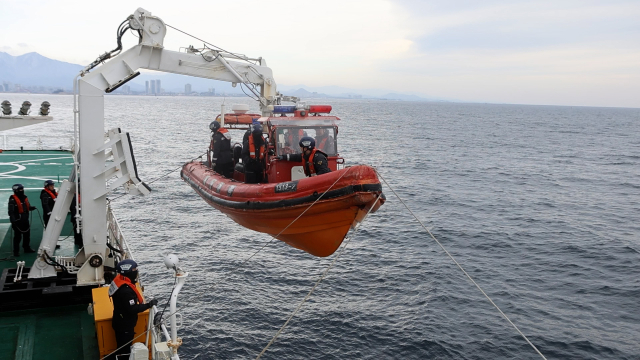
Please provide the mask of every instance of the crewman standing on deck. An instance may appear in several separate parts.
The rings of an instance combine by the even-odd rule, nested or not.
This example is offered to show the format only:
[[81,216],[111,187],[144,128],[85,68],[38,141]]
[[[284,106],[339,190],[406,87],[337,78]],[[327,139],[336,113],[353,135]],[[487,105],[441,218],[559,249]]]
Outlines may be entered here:
[[24,188],[22,184],[15,184],[12,188],[14,194],[9,198],[8,211],[13,232],[14,232],[13,245],[13,250],[14,256],[19,256],[19,250],[21,239],[24,253],[34,253],[35,251],[30,248],[30,227],[29,212],[37,209],[35,207],[30,205],[28,198],[24,193]]
[[300,140],[299,145],[302,151],[302,154],[288,154],[275,157],[279,160],[298,162],[302,162],[303,167],[306,177],[320,175],[331,172],[328,166],[327,154],[315,148],[315,141],[312,137],[306,136]]
[[232,178],[234,170],[233,155],[231,147],[231,137],[227,129],[221,127],[220,122],[214,121],[209,125],[212,132],[212,138],[210,147],[211,155],[211,166],[215,172],[220,174],[228,178]]
[[43,217],[45,228],[48,224],[56,199],[58,195],[55,189],[55,183],[51,180],[46,180],[44,183],[44,188],[41,192],[40,196],[43,212]]
[[[117,274],[109,287],[108,293],[113,302],[113,313],[112,324],[115,334],[117,346],[117,350],[112,354],[111,359],[116,359],[116,355],[130,354],[130,347],[134,341],[134,329],[137,323],[138,317],[138,313],[142,312],[157,304],[157,300],[152,300],[148,303],[145,303],[141,293],[135,285],[137,280],[138,274],[137,263],[133,260],[128,259],[120,261],[116,267]],[[144,342],[145,338],[143,335],[137,342]]]

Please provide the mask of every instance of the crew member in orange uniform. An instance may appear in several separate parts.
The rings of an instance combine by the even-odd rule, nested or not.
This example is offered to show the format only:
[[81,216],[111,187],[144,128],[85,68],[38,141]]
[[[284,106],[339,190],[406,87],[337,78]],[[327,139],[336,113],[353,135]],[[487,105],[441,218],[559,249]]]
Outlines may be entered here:
[[48,224],[56,199],[58,195],[55,189],[55,183],[51,180],[46,180],[44,183],[44,188],[41,192],[40,196],[43,212],[43,217],[45,228]]
[[30,205],[27,197],[24,193],[24,188],[22,184],[15,184],[12,188],[14,194],[9,197],[8,212],[12,229],[14,233],[13,244],[13,250],[14,256],[19,256],[19,250],[21,239],[22,241],[22,245],[25,253],[34,253],[35,251],[30,248],[30,229],[29,212],[37,209],[35,207]]
[[311,137],[305,136],[300,140],[299,145],[302,151],[302,154],[291,154],[281,155],[276,158],[279,160],[298,162],[302,162],[303,167],[305,174],[307,177],[325,174],[331,172],[328,165],[327,155],[321,151],[315,148],[315,140]]
[[245,174],[245,183],[261,183],[264,178],[264,160],[266,144],[262,135],[263,129],[260,123],[256,123],[245,133],[243,141],[242,156]]
[[[117,344],[117,350],[112,355],[111,359],[116,359],[116,356],[130,353],[130,347],[134,341],[134,331],[138,318],[138,313],[142,312],[157,304],[157,300],[153,300],[145,304],[142,295],[135,285],[138,275],[137,262],[127,259],[120,261],[116,267],[118,274],[109,286],[109,295],[112,299],[114,308],[112,322],[112,326],[114,330]],[[134,342],[144,342],[145,337],[138,339]]]

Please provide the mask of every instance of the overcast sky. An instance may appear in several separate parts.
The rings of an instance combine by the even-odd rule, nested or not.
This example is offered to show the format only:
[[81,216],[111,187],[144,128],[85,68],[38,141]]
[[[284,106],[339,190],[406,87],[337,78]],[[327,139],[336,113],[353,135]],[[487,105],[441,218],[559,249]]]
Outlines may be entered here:
[[[444,99],[501,103],[542,104],[629,107],[640,107],[640,0],[577,1],[457,0],[374,0],[358,1],[342,0],[290,1],[278,0],[190,1],[143,0],[139,1],[0,0],[0,50],[16,56],[33,51],[54,59],[86,65],[106,51],[115,48],[115,34],[118,25],[138,7],[143,7],[169,24],[228,50],[266,59],[273,71],[277,83],[290,85],[327,86],[333,85],[357,89],[386,89]],[[166,48],[174,50],[190,45],[201,46],[200,42],[169,29],[164,44]],[[131,34],[125,36],[125,49],[135,44],[137,39]]]

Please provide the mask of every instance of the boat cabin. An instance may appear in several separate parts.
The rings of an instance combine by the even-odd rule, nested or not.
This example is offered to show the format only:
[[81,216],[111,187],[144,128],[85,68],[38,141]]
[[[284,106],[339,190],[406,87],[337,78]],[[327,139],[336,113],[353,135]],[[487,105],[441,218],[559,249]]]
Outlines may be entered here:
[[[262,124],[266,147],[265,161],[264,165],[265,173],[265,181],[269,183],[276,183],[294,181],[306,177],[304,171],[302,163],[288,161],[276,160],[276,156],[291,154],[300,154],[299,140],[305,136],[313,137],[316,142],[316,148],[327,155],[329,169],[336,172],[340,165],[344,164],[344,159],[339,155],[337,145],[338,125],[339,117],[329,115],[332,106],[320,105],[302,106],[298,105],[286,106],[276,105],[273,111],[273,116],[265,117],[255,114],[240,113],[232,114],[225,114],[225,127],[232,129],[249,129],[252,122],[256,121]],[[238,165],[234,174],[234,180],[244,182],[243,166]],[[236,164],[239,159],[235,155]]]

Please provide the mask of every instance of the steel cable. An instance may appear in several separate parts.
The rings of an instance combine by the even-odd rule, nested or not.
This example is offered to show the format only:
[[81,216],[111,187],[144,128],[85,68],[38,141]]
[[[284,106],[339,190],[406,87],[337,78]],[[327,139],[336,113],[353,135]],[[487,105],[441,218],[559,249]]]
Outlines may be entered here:
[[538,349],[520,330],[509,318],[495,303],[464,269],[437,239],[431,232],[419,219],[400,197],[381,174],[376,169],[375,171],[387,186],[415,219],[431,237],[436,242],[455,264],[486,298],[513,327],[521,336],[542,358],[546,360],[546,358]]

